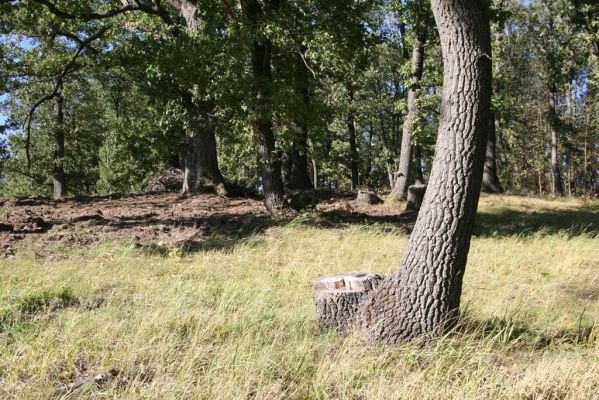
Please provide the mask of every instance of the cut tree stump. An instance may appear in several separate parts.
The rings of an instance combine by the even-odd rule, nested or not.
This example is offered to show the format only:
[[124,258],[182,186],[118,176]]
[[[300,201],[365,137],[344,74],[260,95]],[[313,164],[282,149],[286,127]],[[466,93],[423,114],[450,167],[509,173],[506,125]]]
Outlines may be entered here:
[[411,212],[418,213],[422,204],[423,200],[426,191],[427,185],[411,185],[408,189],[407,199],[406,212]]
[[382,201],[377,195],[374,191],[359,191],[357,196],[356,201],[360,203],[365,203],[370,205],[374,204],[378,204],[382,202]]
[[315,303],[320,324],[324,328],[331,328],[336,329],[342,332],[349,332],[352,324],[353,318],[359,307],[366,299],[369,293],[381,283],[384,278],[382,275],[365,272],[349,272],[336,275],[327,276],[317,279],[313,284],[313,298]]

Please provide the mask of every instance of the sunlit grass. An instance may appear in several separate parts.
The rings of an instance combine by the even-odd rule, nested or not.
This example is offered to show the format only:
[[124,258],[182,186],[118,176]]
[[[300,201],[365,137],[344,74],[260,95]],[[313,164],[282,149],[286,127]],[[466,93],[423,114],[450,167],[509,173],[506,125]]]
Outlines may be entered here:
[[[599,330],[595,325],[599,317],[599,241],[593,233],[558,229],[554,221],[528,234],[511,233],[492,223],[511,223],[492,219],[485,222],[492,230],[479,232],[472,245],[463,294],[464,320],[454,333],[424,347],[412,343],[396,347],[364,344],[357,338],[319,331],[311,296],[311,279],[327,274],[356,269],[392,274],[399,262],[408,237],[377,226],[321,229],[298,223],[269,230],[225,249],[200,252],[180,257],[179,251],[162,256],[148,254],[122,243],[106,243],[94,250],[69,250],[65,259],[52,261],[38,257],[25,245],[13,260],[0,261],[0,398],[69,398],[330,399],[430,399],[462,398],[593,399],[599,392]],[[564,218],[593,210],[597,205],[501,196],[482,198],[481,217],[511,213],[526,222],[528,203],[550,215],[565,212]]]

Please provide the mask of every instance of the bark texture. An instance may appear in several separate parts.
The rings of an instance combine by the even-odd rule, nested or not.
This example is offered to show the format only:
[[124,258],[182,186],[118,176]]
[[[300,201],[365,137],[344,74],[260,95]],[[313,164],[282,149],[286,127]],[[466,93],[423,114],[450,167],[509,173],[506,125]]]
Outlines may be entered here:
[[354,317],[359,308],[364,303],[369,293],[384,279],[381,275],[362,272],[351,272],[347,273],[320,278],[313,283],[313,297],[321,327],[337,329],[343,332],[347,332],[352,328]]
[[66,195],[67,187],[66,177],[64,169],[65,145],[64,114],[63,107],[64,107],[63,86],[62,76],[56,76],[56,85],[58,90],[54,99],[54,126],[53,133],[55,144],[53,155],[52,173],[53,183],[53,199],[61,199]]
[[366,330],[367,338],[388,340],[393,343],[418,337],[430,337],[442,333],[455,318],[459,309],[462,285],[475,215],[480,194],[490,103],[491,79],[490,39],[488,11],[479,0],[432,0],[433,11],[441,39],[444,67],[442,112],[434,162],[423,204],[401,264],[396,275],[384,281],[369,297],[357,317],[360,327]]
[[548,117],[550,129],[551,141],[551,157],[552,175],[553,183],[552,188],[554,196],[560,197],[564,195],[564,191],[562,182],[561,173],[559,162],[558,141],[558,118],[556,110],[556,102],[557,90],[556,85],[550,85],[549,89],[548,108]]
[[[418,33],[412,55],[412,67],[411,84],[408,93],[408,102],[407,115],[403,125],[403,131],[401,144],[399,168],[395,184],[390,196],[396,199],[405,197],[411,178],[412,142],[411,136],[413,123],[416,116],[417,109],[416,102],[418,98],[420,89],[420,82],[422,78],[424,58],[424,49],[426,38],[425,33]],[[426,32],[426,29],[421,29],[422,32]]]
[[184,93],[181,98],[187,112],[187,126],[185,130],[185,145],[183,151],[183,169],[184,175],[182,193],[193,193],[205,191],[213,191],[222,195],[226,194],[224,183],[218,164],[216,140],[214,129],[211,123],[212,106],[211,102],[205,101],[198,104],[194,103],[191,93]]

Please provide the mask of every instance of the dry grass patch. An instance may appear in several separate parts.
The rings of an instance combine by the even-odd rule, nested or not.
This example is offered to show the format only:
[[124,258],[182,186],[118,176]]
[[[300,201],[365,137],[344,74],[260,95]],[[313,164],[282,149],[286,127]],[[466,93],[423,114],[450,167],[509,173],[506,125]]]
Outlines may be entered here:
[[[0,317],[0,338],[0,398],[37,399],[41,398],[280,399],[439,399],[443,398],[592,399],[599,391],[599,336],[596,322],[599,318],[598,238],[592,234],[544,228],[528,234],[501,232],[479,232],[473,243],[464,286],[464,320],[458,330],[427,346],[408,344],[392,348],[379,345],[364,346],[357,338],[319,331],[310,292],[310,280],[325,274],[354,270],[392,273],[399,262],[408,237],[379,225],[324,229],[311,227],[308,220],[270,230],[240,241],[232,248],[199,252],[182,257],[175,253],[162,256],[148,254],[125,244],[106,243],[94,250],[69,251],[63,260],[38,259],[25,247],[11,260],[0,260]],[[482,221],[490,227],[494,221],[486,215],[519,212],[529,199],[484,197],[481,209]],[[558,212],[582,213],[596,206],[555,202]],[[551,209],[553,202],[543,200],[539,207]]]

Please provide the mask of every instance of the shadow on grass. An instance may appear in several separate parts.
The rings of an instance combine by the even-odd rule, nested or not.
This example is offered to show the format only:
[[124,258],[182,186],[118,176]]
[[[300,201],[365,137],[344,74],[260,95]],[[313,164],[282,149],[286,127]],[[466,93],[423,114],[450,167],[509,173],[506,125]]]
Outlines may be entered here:
[[255,238],[270,228],[287,224],[287,220],[274,219],[266,215],[255,215],[251,213],[242,214],[228,214],[208,215],[199,217],[174,219],[166,218],[153,218],[149,220],[130,220],[111,225],[112,230],[129,229],[135,226],[152,227],[152,226],[161,227],[167,226],[175,228],[185,227],[194,229],[193,235],[170,245],[161,244],[155,241],[141,242],[136,243],[137,247],[149,254],[165,256],[174,252],[180,256],[189,255],[195,253],[209,251],[231,251],[240,243],[251,243],[247,240],[252,239],[251,244],[256,245],[262,241]]
[[482,211],[477,214],[474,235],[485,237],[522,236],[531,236],[541,232],[545,234],[555,234],[560,233],[572,237],[583,235],[599,236],[599,207],[591,206],[584,210],[551,210],[543,209],[527,211],[512,210],[508,209],[497,212]]
[[570,345],[580,346],[591,345],[597,340],[597,328],[594,323],[579,321],[578,326],[553,330],[537,330],[522,322],[509,319],[496,317],[481,321],[464,314],[453,331],[454,334],[461,334],[473,337],[479,340],[489,340],[493,342],[516,347],[540,350]]
[[[533,236],[539,234],[549,235],[558,234],[563,234],[569,237],[584,236],[599,237],[599,209],[591,207],[587,210],[542,210],[524,211],[509,209],[493,212],[481,211],[477,214],[474,231],[474,235],[481,237]],[[301,220],[301,224],[321,228],[340,228],[352,225],[361,225],[368,226],[381,225],[384,229],[391,227],[399,229],[402,233],[411,234],[417,216],[413,214],[385,215],[373,215],[345,210],[332,210],[330,211],[314,213]]]

